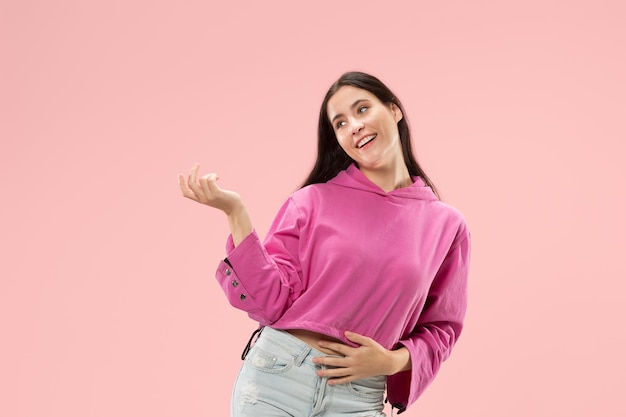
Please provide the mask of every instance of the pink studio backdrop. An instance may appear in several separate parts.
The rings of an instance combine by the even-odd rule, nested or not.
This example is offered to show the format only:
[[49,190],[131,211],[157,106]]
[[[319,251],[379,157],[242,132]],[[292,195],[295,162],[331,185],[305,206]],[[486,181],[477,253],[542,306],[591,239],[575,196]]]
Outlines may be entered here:
[[239,191],[245,197],[257,229],[263,236],[283,199],[298,187],[313,162],[317,111],[327,87],[345,70],[363,70],[379,76],[402,98],[415,134],[417,155],[448,201],[464,212],[473,234],[471,297],[464,334],[436,381],[405,416],[626,416],[624,394],[626,367],[624,237],[626,233],[623,162],[626,149],[626,30],[623,1],[426,2],[330,1],[205,2],[201,1],[5,1],[0,2],[0,174],[3,198],[0,229],[0,417],[225,416],[242,349],[255,323],[229,306],[214,279],[214,270],[223,255],[227,228],[224,216],[180,197],[176,176],[200,161],[202,173],[219,172],[222,186]]

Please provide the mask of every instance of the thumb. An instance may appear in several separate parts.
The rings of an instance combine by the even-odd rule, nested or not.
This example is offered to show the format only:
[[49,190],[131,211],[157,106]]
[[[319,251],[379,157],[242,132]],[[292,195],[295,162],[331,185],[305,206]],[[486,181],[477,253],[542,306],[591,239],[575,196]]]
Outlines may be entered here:
[[206,182],[208,189],[213,193],[215,193],[221,191],[219,187],[216,182],[220,179],[218,175],[214,173],[206,174],[203,178]]

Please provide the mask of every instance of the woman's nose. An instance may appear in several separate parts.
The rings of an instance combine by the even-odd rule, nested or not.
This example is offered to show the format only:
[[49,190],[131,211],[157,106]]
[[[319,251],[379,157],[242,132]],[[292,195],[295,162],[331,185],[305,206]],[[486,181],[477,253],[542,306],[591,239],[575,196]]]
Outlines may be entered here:
[[350,123],[353,135],[358,133],[362,130],[364,125],[363,124],[361,121],[354,119],[350,122]]

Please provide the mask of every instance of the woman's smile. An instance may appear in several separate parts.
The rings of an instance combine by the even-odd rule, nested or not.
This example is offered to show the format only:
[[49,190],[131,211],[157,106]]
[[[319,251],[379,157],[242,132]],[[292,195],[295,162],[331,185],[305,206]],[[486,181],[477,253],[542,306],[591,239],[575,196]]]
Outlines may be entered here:
[[357,142],[357,148],[362,149],[367,145],[373,141],[376,137],[378,135],[374,134],[370,134],[372,135],[367,135],[365,136]]

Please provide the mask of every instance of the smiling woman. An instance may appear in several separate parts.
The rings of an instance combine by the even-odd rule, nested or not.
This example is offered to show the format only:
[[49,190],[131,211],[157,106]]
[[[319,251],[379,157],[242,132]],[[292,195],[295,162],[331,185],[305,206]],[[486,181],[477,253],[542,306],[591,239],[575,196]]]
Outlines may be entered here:
[[216,276],[231,304],[247,312],[259,325],[257,342],[244,350],[244,362],[236,383],[231,404],[231,416],[344,416],[384,416],[384,392],[392,406],[402,411],[416,400],[436,376],[442,362],[447,359],[462,330],[467,301],[467,282],[470,252],[470,235],[461,213],[439,200],[434,187],[413,156],[406,115],[399,100],[377,77],[352,71],[343,75],[329,90],[320,109],[317,160],[302,188],[291,195],[280,209],[263,242],[257,235],[240,195],[218,187],[216,173],[198,177],[198,164],[193,167],[187,179],[180,173],[179,180],[183,196],[225,212],[232,232],[227,241],[227,257],[218,264]]

